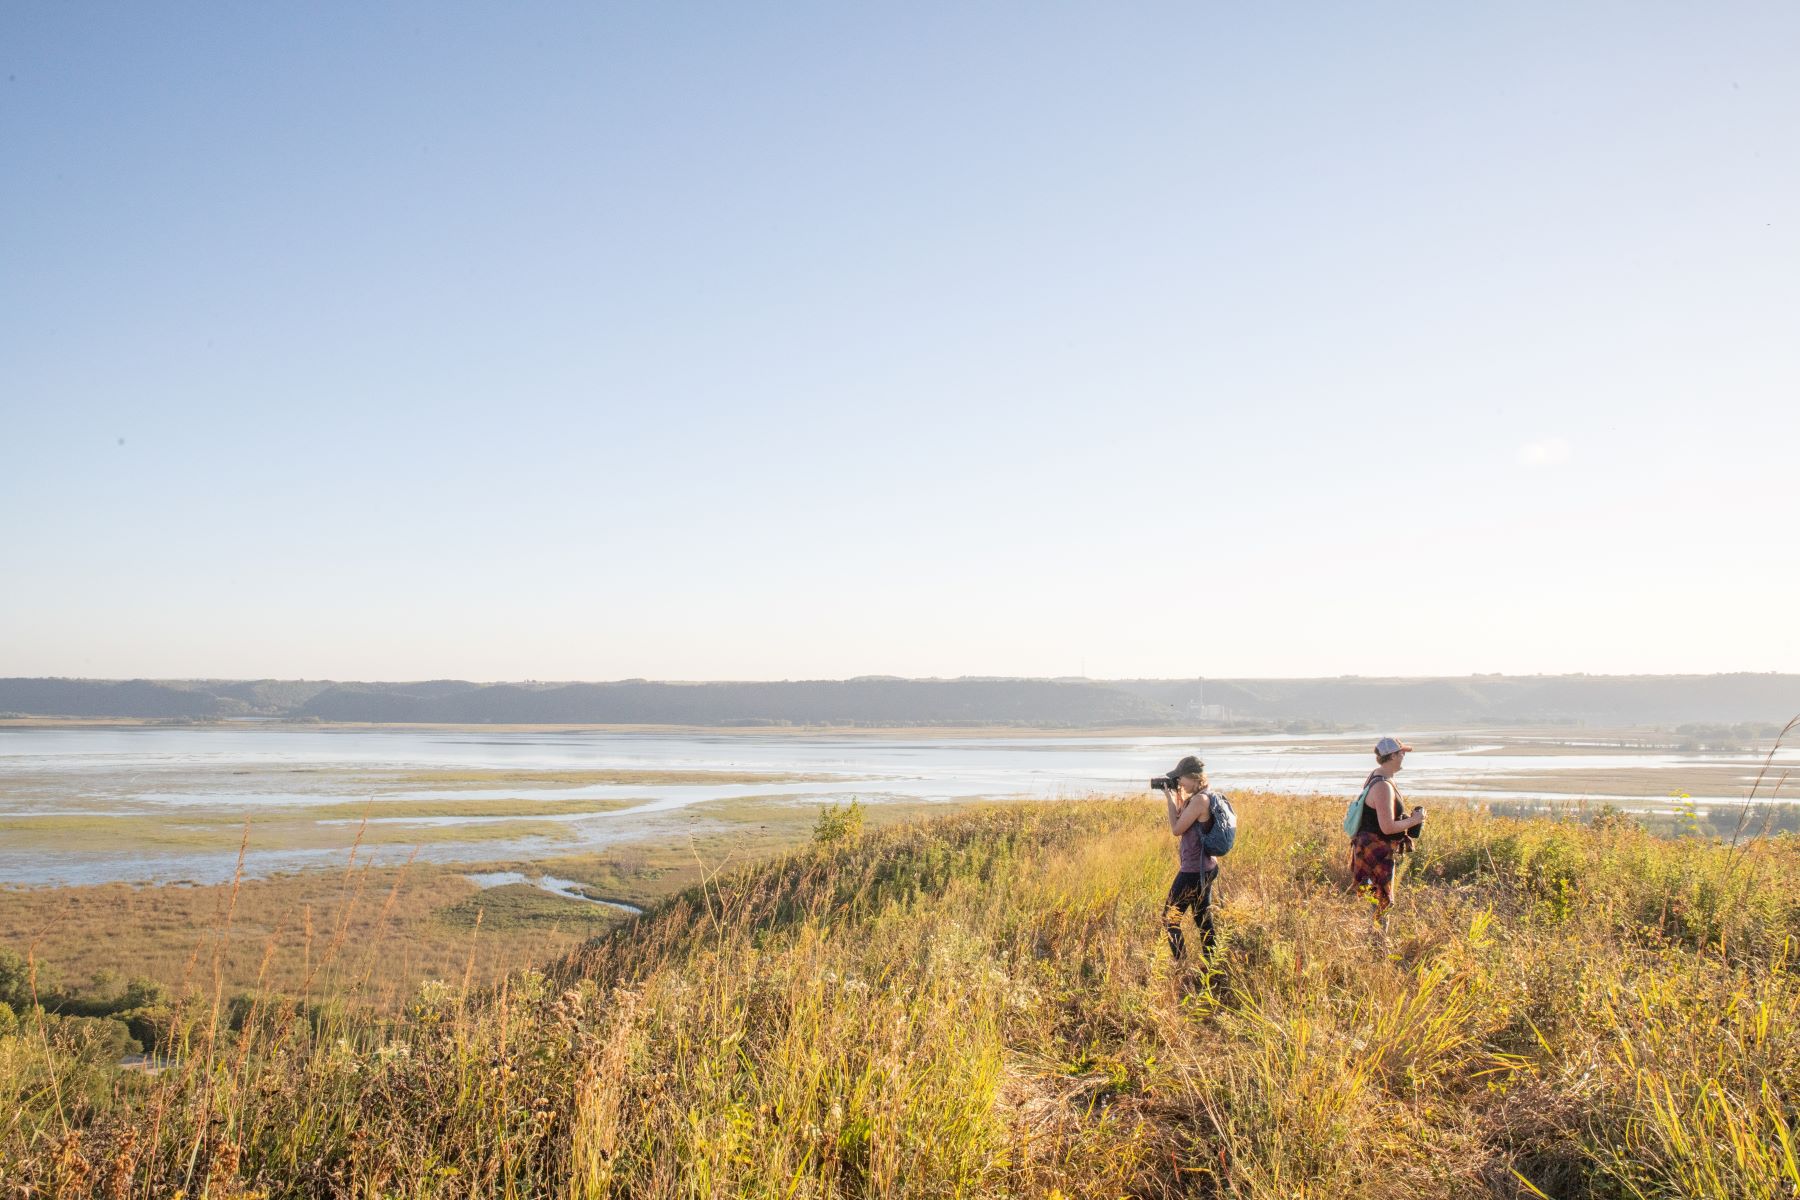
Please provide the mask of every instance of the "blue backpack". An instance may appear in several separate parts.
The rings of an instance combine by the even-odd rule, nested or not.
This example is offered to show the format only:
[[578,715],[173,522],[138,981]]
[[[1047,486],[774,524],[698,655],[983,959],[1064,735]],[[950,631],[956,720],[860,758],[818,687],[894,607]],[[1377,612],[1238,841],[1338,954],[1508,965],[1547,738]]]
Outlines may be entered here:
[[1202,846],[1207,854],[1218,857],[1228,854],[1234,846],[1237,829],[1237,819],[1227,797],[1220,793],[1209,792],[1212,805],[1212,828],[1202,835]]

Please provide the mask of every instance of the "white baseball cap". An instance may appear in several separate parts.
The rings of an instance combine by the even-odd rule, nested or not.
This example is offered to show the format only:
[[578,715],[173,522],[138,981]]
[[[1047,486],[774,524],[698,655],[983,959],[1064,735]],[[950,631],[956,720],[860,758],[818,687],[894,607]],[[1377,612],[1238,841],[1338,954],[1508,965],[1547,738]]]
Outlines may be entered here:
[[1380,739],[1375,746],[1374,751],[1377,757],[1384,757],[1399,752],[1409,752],[1414,748],[1409,745],[1401,742],[1389,735]]

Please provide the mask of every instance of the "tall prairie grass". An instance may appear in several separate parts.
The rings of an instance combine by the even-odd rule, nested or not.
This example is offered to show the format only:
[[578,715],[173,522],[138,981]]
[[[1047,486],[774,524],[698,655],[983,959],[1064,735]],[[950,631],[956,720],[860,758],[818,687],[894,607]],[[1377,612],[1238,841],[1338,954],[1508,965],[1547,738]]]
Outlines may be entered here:
[[1241,833],[1218,886],[1220,944],[1212,961],[1170,962],[1158,926],[1174,856],[1159,807],[1128,799],[996,807],[847,837],[701,884],[577,953],[480,990],[455,977],[426,983],[401,1018],[379,1021],[276,1001],[232,1015],[203,1000],[184,1008],[174,1063],[160,1074],[122,1073],[27,1027],[0,1041],[0,1157],[8,1196],[983,1197],[987,1196],[1792,1197],[1798,1193],[1800,849],[1786,836],[1738,845],[1654,838],[1619,818],[1585,826],[1457,812],[1434,814],[1384,936],[1347,885],[1338,800],[1263,795],[1238,798]]

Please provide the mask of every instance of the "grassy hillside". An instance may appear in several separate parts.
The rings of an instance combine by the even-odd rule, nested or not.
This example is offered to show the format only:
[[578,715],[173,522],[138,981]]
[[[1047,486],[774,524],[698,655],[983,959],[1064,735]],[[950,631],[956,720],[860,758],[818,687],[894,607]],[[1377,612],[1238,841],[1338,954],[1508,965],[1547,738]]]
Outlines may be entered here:
[[1386,940],[1344,886],[1338,802],[1248,795],[1238,803],[1244,831],[1220,885],[1222,946],[1213,966],[1172,967],[1157,931],[1173,854],[1157,808],[1135,801],[1000,807],[844,838],[687,892],[579,953],[478,996],[455,978],[425,985],[404,1020],[376,1024],[271,1001],[235,1010],[201,991],[183,1010],[178,1063],[150,1077],[81,1057],[77,1032],[25,1022],[0,1044],[3,1186],[11,1195],[412,1196],[1793,1196],[1799,1184],[1800,1021],[1794,935],[1800,932],[1800,850],[1784,837],[1735,853],[1711,842],[1657,840],[1616,819],[1581,827],[1470,814],[1435,815]]

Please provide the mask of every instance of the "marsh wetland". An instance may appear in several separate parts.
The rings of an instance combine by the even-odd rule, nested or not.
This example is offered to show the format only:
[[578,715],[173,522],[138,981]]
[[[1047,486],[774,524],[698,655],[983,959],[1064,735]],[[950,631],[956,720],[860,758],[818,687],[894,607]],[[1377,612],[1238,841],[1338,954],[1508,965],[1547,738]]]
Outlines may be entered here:
[[[241,872],[256,879],[341,862],[354,844],[366,861],[450,864],[531,861],[640,845],[661,845],[773,822],[853,797],[870,807],[957,804],[983,799],[1060,798],[1134,791],[1187,747],[1200,750],[1221,789],[1348,794],[1362,779],[1370,733],[1317,735],[933,734],[658,732],[575,729],[313,728],[248,723],[215,727],[0,727],[0,884],[217,883]],[[1568,802],[1605,801],[1628,807],[1731,803],[1743,798],[1763,765],[1767,747],[1693,751],[1655,734],[1479,730],[1420,734],[1403,783],[1411,796]],[[1783,747],[1763,798],[1788,799],[1779,770],[1800,764],[1796,747]]]
[[[1372,733],[1191,735],[1001,731],[671,731],[541,728],[308,727],[256,722],[212,727],[18,725],[0,729],[0,945],[36,955],[71,980],[107,971],[179,980],[202,930],[219,929],[221,974],[232,985],[301,986],[333,930],[346,947],[390,946],[358,968],[372,993],[402,994],[420,978],[489,973],[563,950],[716,870],[743,865],[808,840],[821,807],[857,800],[877,827],[990,799],[1063,800],[1136,791],[1188,749],[1203,755],[1221,791],[1348,795],[1362,780]],[[1409,797],[1561,812],[1607,804],[1643,814],[1735,814],[1768,758],[1768,744],[1686,750],[1669,734],[1552,729],[1418,733],[1403,783]],[[1800,785],[1785,776],[1800,760],[1792,743],[1779,749],[1758,801],[1791,801]]]

